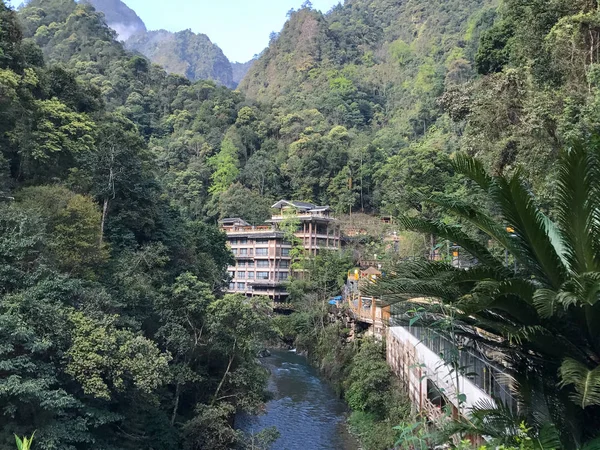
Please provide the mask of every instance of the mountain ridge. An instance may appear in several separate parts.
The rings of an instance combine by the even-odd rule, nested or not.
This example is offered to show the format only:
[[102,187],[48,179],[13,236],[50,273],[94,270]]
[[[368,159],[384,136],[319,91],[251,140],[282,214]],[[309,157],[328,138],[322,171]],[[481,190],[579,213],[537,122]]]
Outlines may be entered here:
[[[244,63],[231,63],[218,45],[214,44],[206,34],[193,32],[189,29],[173,32],[162,29],[158,30],[148,30],[144,23],[134,10],[130,8],[121,0],[86,0],[97,10],[103,13],[107,24],[116,31],[118,36],[125,44],[126,48],[140,53],[155,63],[164,67],[167,72],[182,75],[193,81],[205,79],[210,79],[230,88],[235,88],[244,76],[254,60]],[[233,75],[235,65],[236,76]]]

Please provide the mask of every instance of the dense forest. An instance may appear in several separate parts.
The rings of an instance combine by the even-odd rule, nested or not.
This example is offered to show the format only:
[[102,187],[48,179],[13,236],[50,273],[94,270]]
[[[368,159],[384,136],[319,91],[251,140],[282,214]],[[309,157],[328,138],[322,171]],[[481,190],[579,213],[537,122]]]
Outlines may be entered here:
[[[193,82],[128,51],[91,5],[70,0],[31,0],[17,12],[0,0],[0,404],[0,447],[13,446],[13,433],[24,435],[36,430],[37,449],[215,449],[246,445],[248,438],[231,428],[234,411],[258,411],[265,399],[266,374],[255,359],[257,344],[275,336],[269,305],[221,294],[231,256],[215,221],[226,216],[241,217],[257,225],[268,217],[273,200],[285,197],[331,205],[339,215],[358,211],[381,214],[422,213],[425,217],[446,219],[443,210],[420,203],[435,191],[456,200],[484,202],[451,164],[457,150],[477,156],[491,174],[510,174],[520,165],[541,209],[552,214],[558,151],[574,139],[586,140],[600,126],[600,19],[597,0],[404,0],[348,0],[323,15],[306,2],[272,38],[235,91],[207,79]],[[273,436],[266,430],[264,444]]]

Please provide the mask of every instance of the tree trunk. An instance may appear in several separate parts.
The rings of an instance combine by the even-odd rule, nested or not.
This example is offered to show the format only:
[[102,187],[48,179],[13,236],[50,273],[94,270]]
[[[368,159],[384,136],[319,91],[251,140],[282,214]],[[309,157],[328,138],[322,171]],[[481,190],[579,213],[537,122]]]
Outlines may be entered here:
[[179,382],[178,381],[176,385],[175,402],[171,419],[171,426],[175,426],[174,425],[176,418],[179,404],[180,396],[180,386],[181,386]]
[[[108,187],[109,191],[112,191],[112,198],[115,199],[115,192],[114,171],[115,149],[114,144],[111,148],[110,166],[109,169]],[[104,231],[107,215],[109,203],[109,194],[107,194],[104,199],[103,209],[101,225],[99,242],[101,246],[103,242]]]
[[109,203],[109,199],[105,198],[103,203],[103,207],[101,223],[100,231],[99,244],[102,245],[103,241],[104,231],[107,214]]
[[214,394],[211,404],[212,405],[214,404],[221,389],[230,370],[233,361],[235,357],[235,354],[234,354],[237,342],[237,339],[235,339],[234,342],[232,349],[232,353],[229,359],[229,361],[225,372]]

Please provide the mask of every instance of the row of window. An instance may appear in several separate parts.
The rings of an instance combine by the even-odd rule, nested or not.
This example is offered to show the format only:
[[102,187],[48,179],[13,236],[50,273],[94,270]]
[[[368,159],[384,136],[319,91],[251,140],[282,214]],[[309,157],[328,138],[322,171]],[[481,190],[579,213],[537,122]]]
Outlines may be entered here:
[[[247,242],[249,242],[247,238],[241,238],[237,239],[231,239],[229,240],[230,244],[235,245],[244,245],[249,243]],[[269,239],[256,239],[254,240],[250,240],[250,243],[263,244],[267,244],[269,243]]]
[[[238,272],[236,277],[236,272],[230,271],[228,274],[230,278],[243,279],[253,279],[255,278],[259,280],[267,280],[271,279],[269,272],[264,272],[260,271],[255,273],[256,272]],[[274,277],[278,280],[284,280],[288,279],[289,275],[288,273],[277,273]]]
[[238,249],[234,248],[233,247],[232,252],[235,256],[267,256],[268,254],[268,248],[262,248],[252,249],[244,248]]
[[[256,261],[238,261],[237,266],[239,268],[254,268],[255,266],[259,268],[267,268],[272,266],[274,264],[269,260],[258,260]],[[290,267],[290,261],[287,260],[277,261],[276,267],[286,269]]]
[[[254,249],[242,248],[238,249],[234,248],[231,250],[234,256],[268,256],[268,248],[258,248]],[[276,252],[281,256],[289,256],[291,249],[287,248],[282,248],[280,252]]]

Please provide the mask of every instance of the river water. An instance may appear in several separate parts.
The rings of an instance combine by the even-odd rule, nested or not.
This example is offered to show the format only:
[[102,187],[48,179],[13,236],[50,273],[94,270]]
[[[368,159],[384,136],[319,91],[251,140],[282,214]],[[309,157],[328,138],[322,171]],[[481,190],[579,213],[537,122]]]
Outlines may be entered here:
[[267,427],[277,427],[281,438],[273,445],[273,450],[357,450],[359,447],[348,431],[345,422],[346,406],[337,397],[335,393],[310,365],[304,357],[291,352],[274,350],[271,356],[261,360],[271,373],[269,388],[273,395],[272,400],[267,403],[265,415],[253,416],[241,415],[236,418],[236,427],[248,433],[255,433]]

